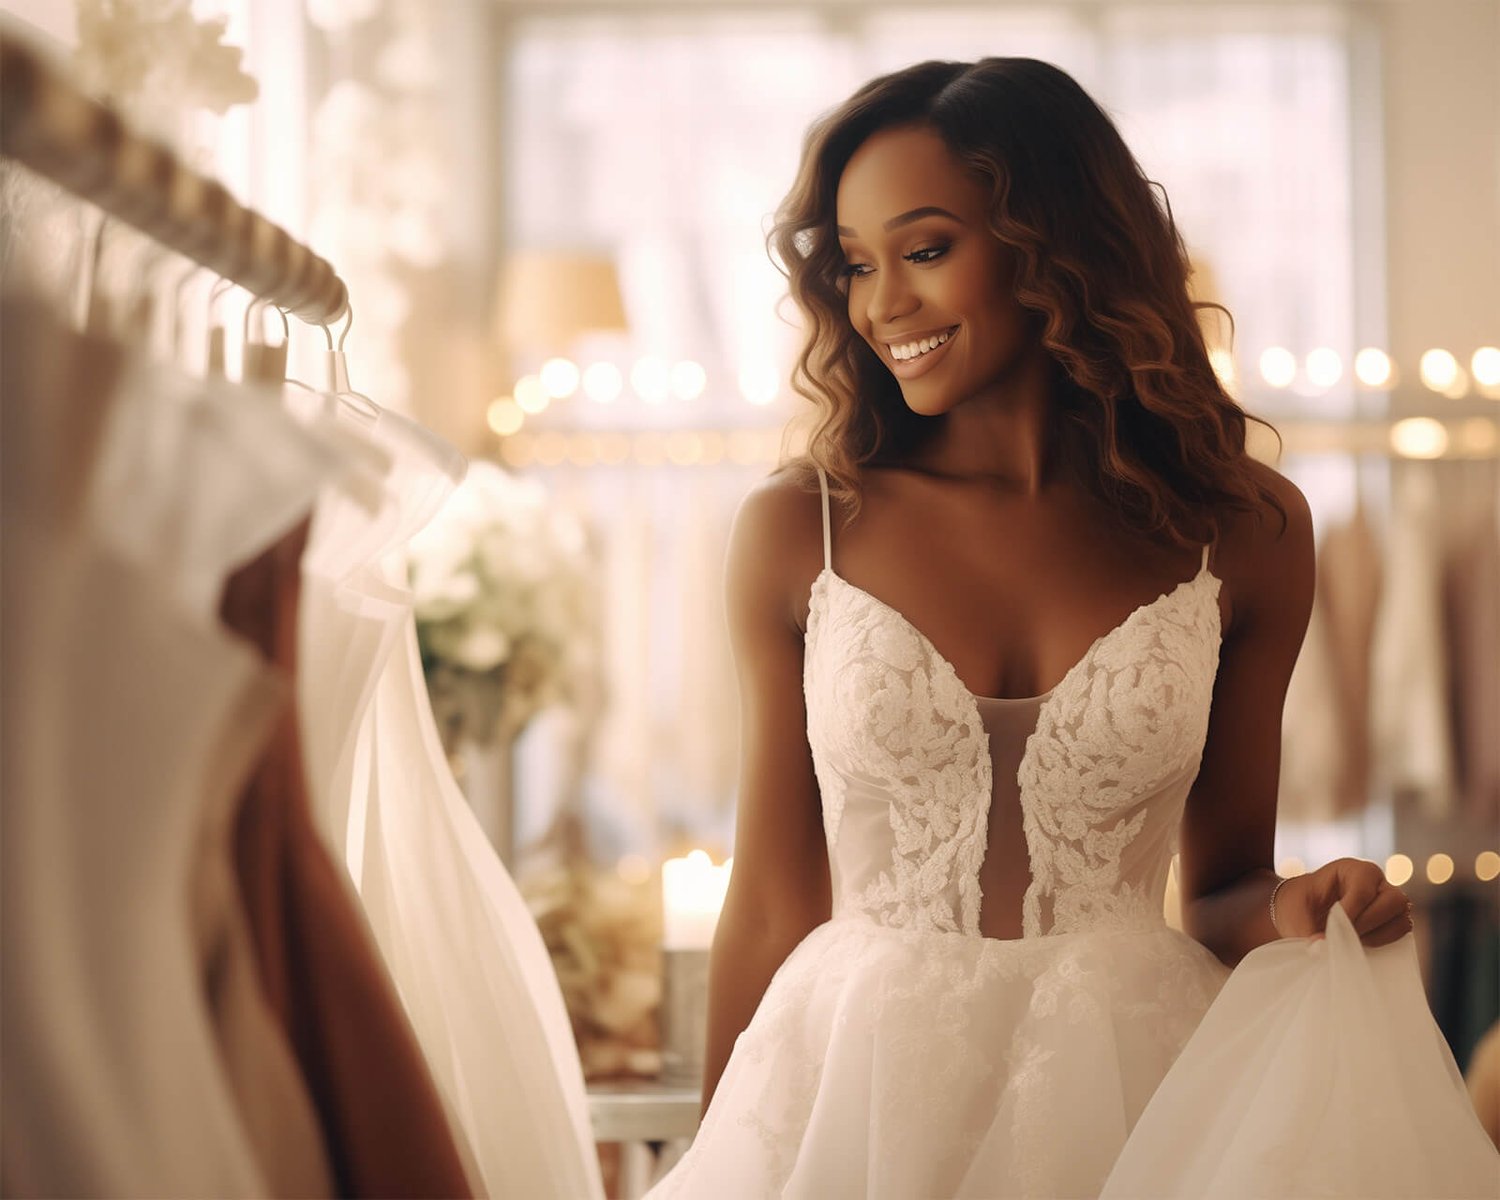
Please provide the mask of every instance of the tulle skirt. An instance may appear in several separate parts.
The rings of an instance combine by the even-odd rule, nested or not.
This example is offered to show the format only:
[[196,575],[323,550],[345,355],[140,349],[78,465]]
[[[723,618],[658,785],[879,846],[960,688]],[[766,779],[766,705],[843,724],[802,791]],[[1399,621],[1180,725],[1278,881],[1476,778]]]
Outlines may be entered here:
[[736,1044],[693,1145],[649,1197],[737,1197],[956,1197],[1493,1196],[1500,1181],[1500,1162],[1470,1109],[1461,1079],[1423,999],[1411,940],[1366,952],[1339,909],[1324,942],[1288,941],[1261,947],[1231,972],[1199,942],[1168,927],[1005,940],[903,931],[844,916],[819,926],[788,956]]

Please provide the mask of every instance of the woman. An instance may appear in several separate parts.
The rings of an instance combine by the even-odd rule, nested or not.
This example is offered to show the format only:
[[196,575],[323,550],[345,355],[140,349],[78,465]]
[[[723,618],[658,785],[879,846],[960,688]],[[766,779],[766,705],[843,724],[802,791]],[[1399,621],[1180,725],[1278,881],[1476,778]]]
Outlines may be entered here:
[[[771,237],[809,328],[796,383],[820,410],[807,461],[788,463],[745,497],[731,533],[725,586],[744,714],[735,869],[713,947],[703,1121],[693,1147],[652,1196],[1097,1196],[1135,1121],[1239,958],[1271,939],[1316,937],[1339,904],[1368,948],[1392,943],[1411,930],[1410,904],[1373,863],[1347,858],[1284,881],[1271,869],[1282,700],[1313,602],[1313,545],[1307,503],[1293,484],[1245,455],[1245,416],[1215,378],[1187,289],[1188,260],[1173,221],[1105,114],[1063,71],[1031,59],[924,63],[872,81],[815,126]],[[1180,829],[1184,934],[1164,924],[1162,896]]]

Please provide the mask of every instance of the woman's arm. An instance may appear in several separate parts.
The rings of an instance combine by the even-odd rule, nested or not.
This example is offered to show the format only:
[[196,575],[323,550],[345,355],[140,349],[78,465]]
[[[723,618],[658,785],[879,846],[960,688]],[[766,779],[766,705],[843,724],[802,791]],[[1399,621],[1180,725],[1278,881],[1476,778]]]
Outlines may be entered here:
[[1231,966],[1257,946],[1281,937],[1312,937],[1322,934],[1330,907],[1339,902],[1366,946],[1385,945],[1411,930],[1407,896],[1387,883],[1379,866],[1363,859],[1342,858],[1287,881],[1276,894],[1276,923],[1269,916],[1269,899],[1278,879],[1272,865],[1284,700],[1293,667],[1311,615],[1315,578],[1313,533],[1307,503],[1297,487],[1269,468],[1260,469],[1288,512],[1286,532],[1272,514],[1261,522],[1241,521],[1223,541],[1216,561],[1232,602],[1232,619],[1223,643],[1204,757],[1183,816],[1182,865],[1185,929]]
[[[831,888],[819,793],[807,740],[803,676],[803,640],[796,597],[807,592],[821,554],[821,515],[800,487],[779,474],[756,485],[742,501],[731,530],[725,570],[726,614],[740,688],[741,742],[734,864],[711,952],[707,1044],[700,1117],[705,1114],[737,1038],[752,1017],[773,975],[797,943],[831,915]],[[808,513],[819,523],[809,527]]]
[[[1259,945],[1281,936],[1271,924],[1267,902],[1277,879],[1272,865],[1280,761],[1283,708],[1289,680],[1310,619],[1314,590],[1314,543],[1309,509],[1300,489],[1267,466],[1263,478],[1287,510],[1287,528],[1283,533],[1278,514],[1267,506],[1259,521],[1247,516],[1227,523],[1214,553],[1214,567],[1230,603],[1213,696],[1210,723],[1199,773],[1187,799],[1182,828],[1181,864],[1184,928],[1230,966]],[[1293,933],[1280,918],[1292,881],[1278,893],[1278,921],[1284,934]]]

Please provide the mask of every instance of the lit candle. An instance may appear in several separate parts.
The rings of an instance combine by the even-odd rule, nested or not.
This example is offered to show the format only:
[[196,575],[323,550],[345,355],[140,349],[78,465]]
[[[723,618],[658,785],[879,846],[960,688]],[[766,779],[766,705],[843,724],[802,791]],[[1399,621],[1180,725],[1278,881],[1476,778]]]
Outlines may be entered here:
[[728,859],[720,866],[715,866],[705,851],[695,849],[684,858],[667,859],[662,866],[664,921],[663,948],[670,950],[706,950],[710,948],[727,887],[732,861]]

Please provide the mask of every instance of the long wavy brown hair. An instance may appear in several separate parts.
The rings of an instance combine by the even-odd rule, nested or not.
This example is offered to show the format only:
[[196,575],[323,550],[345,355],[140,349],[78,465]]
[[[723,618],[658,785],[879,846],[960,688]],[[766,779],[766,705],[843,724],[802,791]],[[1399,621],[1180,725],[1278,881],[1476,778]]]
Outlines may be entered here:
[[793,385],[817,409],[801,468],[822,464],[852,520],[860,508],[859,467],[868,463],[905,460],[935,432],[939,419],[914,413],[904,402],[898,382],[850,323],[836,224],[836,192],[843,169],[857,148],[878,129],[915,124],[931,128],[991,192],[989,230],[1016,255],[1016,299],[1030,313],[1055,366],[1062,450],[1081,478],[1129,525],[1149,537],[1194,546],[1218,536],[1222,510],[1260,511],[1259,500],[1287,514],[1254,473],[1244,443],[1249,415],[1226,393],[1210,361],[1197,310],[1222,306],[1190,298],[1191,264],[1163,189],[1148,180],[1108,116],[1066,72],[1039,60],[1009,57],[966,62],[928,61],[874,79],[809,128],[796,181],[779,208],[766,243],[805,319],[807,338],[793,371]]

